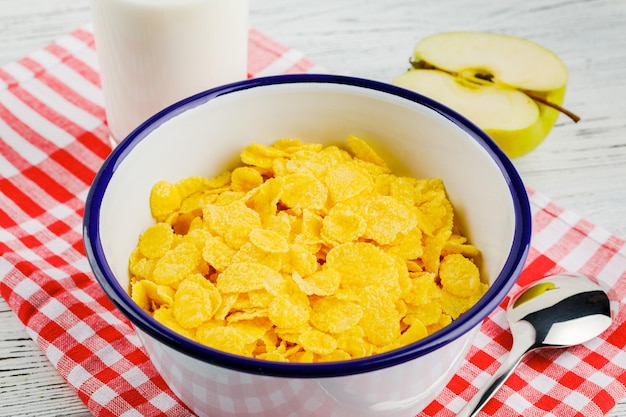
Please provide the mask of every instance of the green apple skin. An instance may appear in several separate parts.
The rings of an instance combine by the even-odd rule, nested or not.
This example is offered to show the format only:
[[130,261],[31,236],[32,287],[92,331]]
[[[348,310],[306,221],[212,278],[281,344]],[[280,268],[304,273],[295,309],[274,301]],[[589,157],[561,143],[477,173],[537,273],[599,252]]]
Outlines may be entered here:
[[[537,103],[540,115],[537,121],[527,128],[519,132],[491,129],[484,129],[487,134],[491,137],[510,158],[517,158],[525,155],[531,152],[541,144],[547,136],[555,124],[560,114],[557,110],[540,103]],[[544,96],[550,102],[560,105],[563,103],[566,88],[563,87]]]

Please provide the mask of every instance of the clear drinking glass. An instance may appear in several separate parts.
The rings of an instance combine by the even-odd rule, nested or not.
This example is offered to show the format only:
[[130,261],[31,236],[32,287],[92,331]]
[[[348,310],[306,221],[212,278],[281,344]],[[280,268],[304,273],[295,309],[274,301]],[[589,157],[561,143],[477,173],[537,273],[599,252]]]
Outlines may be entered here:
[[142,122],[161,109],[185,97],[218,85],[245,79],[247,75],[248,19],[249,8],[248,0],[91,0],[92,18],[107,119],[112,141],[117,144]]

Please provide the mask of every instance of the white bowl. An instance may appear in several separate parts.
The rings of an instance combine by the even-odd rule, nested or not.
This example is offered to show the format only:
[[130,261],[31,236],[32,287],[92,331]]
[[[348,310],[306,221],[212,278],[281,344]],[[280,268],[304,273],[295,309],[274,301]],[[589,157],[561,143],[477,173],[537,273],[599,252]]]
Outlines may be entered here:
[[[331,416],[335,417],[414,416],[434,399],[456,372],[484,318],[498,306],[516,281],[528,252],[532,218],[525,189],[512,164],[487,135],[457,113],[416,93],[386,84],[356,78],[322,75],[294,75],[254,79],[209,90],[177,103],[146,121],[113,150],[98,174],[88,196],[84,221],[84,237],[88,258],[98,282],[119,310],[132,322],[152,361],[172,390],[199,416]],[[362,138],[382,154],[395,173],[443,179],[464,233],[482,250],[482,271],[491,284],[487,293],[473,308],[442,330],[416,343],[377,356],[341,362],[306,364],[280,363],[234,356],[196,343],[160,325],[129,298],[128,258],[141,232],[153,222],[148,204],[151,185],[163,179],[173,182],[192,175],[214,176],[233,166],[242,148],[254,141],[269,144],[284,136],[324,144],[343,144],[349,133]]]

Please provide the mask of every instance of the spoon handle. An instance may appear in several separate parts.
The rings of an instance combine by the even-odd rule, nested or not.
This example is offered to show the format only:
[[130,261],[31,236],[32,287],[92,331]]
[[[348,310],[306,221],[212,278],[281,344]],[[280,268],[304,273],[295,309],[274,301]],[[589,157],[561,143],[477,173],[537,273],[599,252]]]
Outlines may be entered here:
[[517,334],[510,352],[500,367],[475,395],[457,415],[457,417],[475,417],[483,407],[494,395],[497,391],[514,371],[521,360],[532,348],[535,342],[535,336],[533,328],[525,322],[518,322],[519,328],[513,333]]

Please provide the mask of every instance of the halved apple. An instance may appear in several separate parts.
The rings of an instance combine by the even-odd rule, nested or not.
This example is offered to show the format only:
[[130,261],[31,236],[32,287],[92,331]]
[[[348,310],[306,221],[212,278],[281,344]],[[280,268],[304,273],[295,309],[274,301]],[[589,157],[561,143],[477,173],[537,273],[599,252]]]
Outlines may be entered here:
[[481,32],[448,32],[432,35],[423,39],[416,44],[411,69],[393,80],[394,84],[422,93],[454,109],[475,123],[489,134],[510,158],[515,158],[528,153],[542,142],[554,125],[561,111],[577,122],[578,117],[562,108],[568,77],[567,69],[563,63],[553,52],[528,40],[507,35]]

